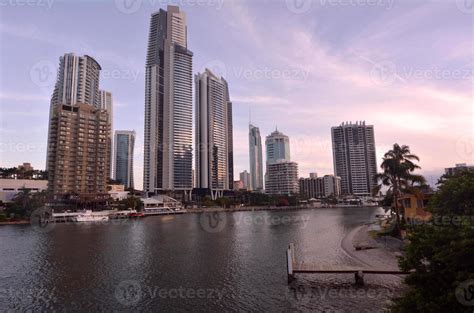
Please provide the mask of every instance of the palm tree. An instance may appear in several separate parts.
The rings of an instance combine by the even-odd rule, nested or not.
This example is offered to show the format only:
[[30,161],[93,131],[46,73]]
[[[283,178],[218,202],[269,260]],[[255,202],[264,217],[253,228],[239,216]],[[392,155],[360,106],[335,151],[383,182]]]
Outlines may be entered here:
[[409,146],[403,145],[401,146],[395,142],[392,149],[385,153],[381,167],[383,172],[375,175],[374,178],[378,185],[374,190],[374,194],[378,193],[383,186],[389,187],[388,191],[393,194],[396,219],[395,231],[398,237],[400,234],[400,226],[401,222],[400,215],[400,211],[398,203],[398,198],[404,193],[413,193],[417,192],[417,186],[424,185],[426,182],[423,176],[412,173],[417,169],[422,169],[419,165],[415,164],[414,161],[419,161],[419,157],[410,152]]

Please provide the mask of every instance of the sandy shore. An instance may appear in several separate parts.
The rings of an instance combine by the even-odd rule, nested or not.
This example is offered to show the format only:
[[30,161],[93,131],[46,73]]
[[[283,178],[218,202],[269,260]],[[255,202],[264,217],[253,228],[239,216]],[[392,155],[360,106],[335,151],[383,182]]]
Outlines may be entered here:
[[[363,225],[352,230],[341,242],[341,248],[353,259],[361,264],[362,266],[379,269],[395,270],[399,270],[397,256],[401,255],[401,250],[402,243],[398,240],[390,237],[386,237],[379,239],[375,239],[370,236],[369,232],[369,226]],[[361,250],[356,250],[356,246],[362,248]]]

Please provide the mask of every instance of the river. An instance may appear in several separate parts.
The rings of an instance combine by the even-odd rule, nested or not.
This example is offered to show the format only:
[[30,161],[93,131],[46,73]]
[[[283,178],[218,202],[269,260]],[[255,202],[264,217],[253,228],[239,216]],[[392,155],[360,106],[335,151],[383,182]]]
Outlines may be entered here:
[[0,310],[29,311],[46,310],[67,311],[249,311],[286,312],[290,311],[367,312],[381,311],[400,289],[400,278],[391,275],[366,277],[365,287],[354,287],[353,275],[299,275],[291,287],[287,283],[285,251],[289,243],[295,243],[297,259],[309,263],[357,265],[356,261],[349,257],[341,247],[341,241],[354,227],[374,219],[380,208],[346,208],[287,211],[270,211],[175,215],[150,217],[134,220],[118,220],[93,224],[51,224],[45,227],[31,226],[0,226]]

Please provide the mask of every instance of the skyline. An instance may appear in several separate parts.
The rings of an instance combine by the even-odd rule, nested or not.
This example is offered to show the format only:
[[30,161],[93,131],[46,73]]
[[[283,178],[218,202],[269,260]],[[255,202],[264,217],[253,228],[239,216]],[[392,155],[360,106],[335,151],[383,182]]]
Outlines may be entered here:
[[[370,7],[314,6],[307,11],[297,14],[284,2],[250,4],[224,1],[221,7],[180,5],[188,19],[188,48],[194,52],[193,75],[207,67],[223,76],[232,87],[235,174],[248,169],[248,108],[252,107],[252,121],[265,137],[278,126],[292,141],[292,160],[298,163],[301,178],[314,171],[321,175],[333,173],[330,128],[346,121],[364,120],[377,128],[375,138],[378,166],[384,152],[395,142],[408,145],[421,159],[422,171],[431,183],[430,175],[441,175],[444,168],[459,163],[472,163],[472,132],[474,125],[472,110],[472,44],[472,14],[461,11],[454,1],[448,3],[408,4],[395,1],[392,8]],[[145,61],[150,15],[166,5],[158,6],[146,1],[133,13],[125,14],[116,3],[74,3],[54,2],[50,9],[38,7],[3,7],[0,28],[2,48],[0,93],[2,126],[0,132],[2,166],[15,166],[23,162],[31,162],[35,168],[44,168],[45,160],[50,96],[53,91],[59,59],[64,53],[87,54],[96,59],[102,67],[100,88],[110,91],[114,96],[114,129],[135,129],[137,133],[134,171],[136,187],[141,189],[143,168],[143,117]],[[63,21],[80,20],[87,14],[88,24],[72,27]],[[371,24],[360,27],[362,23],[354,17],[371,15]],[[38,74],[45,69],[48,74],[44,81]],[[111,22],[105,27],[97,28],[105,19]],[[26,156],[24,150],[32,146],[32,153]],[[30,22],[19,25],[20,16]],[[433,15],[445,17],[440,24]],[[424,55],[423,60],[417,59],[417,55]],[[262,13],[267,18],[257,19]],[[22,123],[32,126],[27,130]],[[388,107],[380,110],[381,103]],[[312,31],[303,28],[306,24]]]

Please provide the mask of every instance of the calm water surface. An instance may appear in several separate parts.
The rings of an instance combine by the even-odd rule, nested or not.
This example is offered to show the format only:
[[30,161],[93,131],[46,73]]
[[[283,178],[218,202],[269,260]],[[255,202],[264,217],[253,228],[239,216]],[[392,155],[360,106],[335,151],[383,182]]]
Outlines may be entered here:
[[352,228],[374,219],[380,208],[351,208],[269,212],[236,212],[215,216],[192,214],[146,218],[138,220],[111,221],[100,224],[56,224],[44,228],[25,226],[0,226],[0,311],[35,311],[39,310],[70,311],[261,311],[281,312],[296,311],[366,312],[381,311],[394,293],[399,291],[399,277],[370,275],[364,287],[354,287],[352,275],[301,275],[291,287],[287,284],[285,251],[288,243],[296,243],[297,258],[307,263],[358,264],[341,249],[340,242]]

